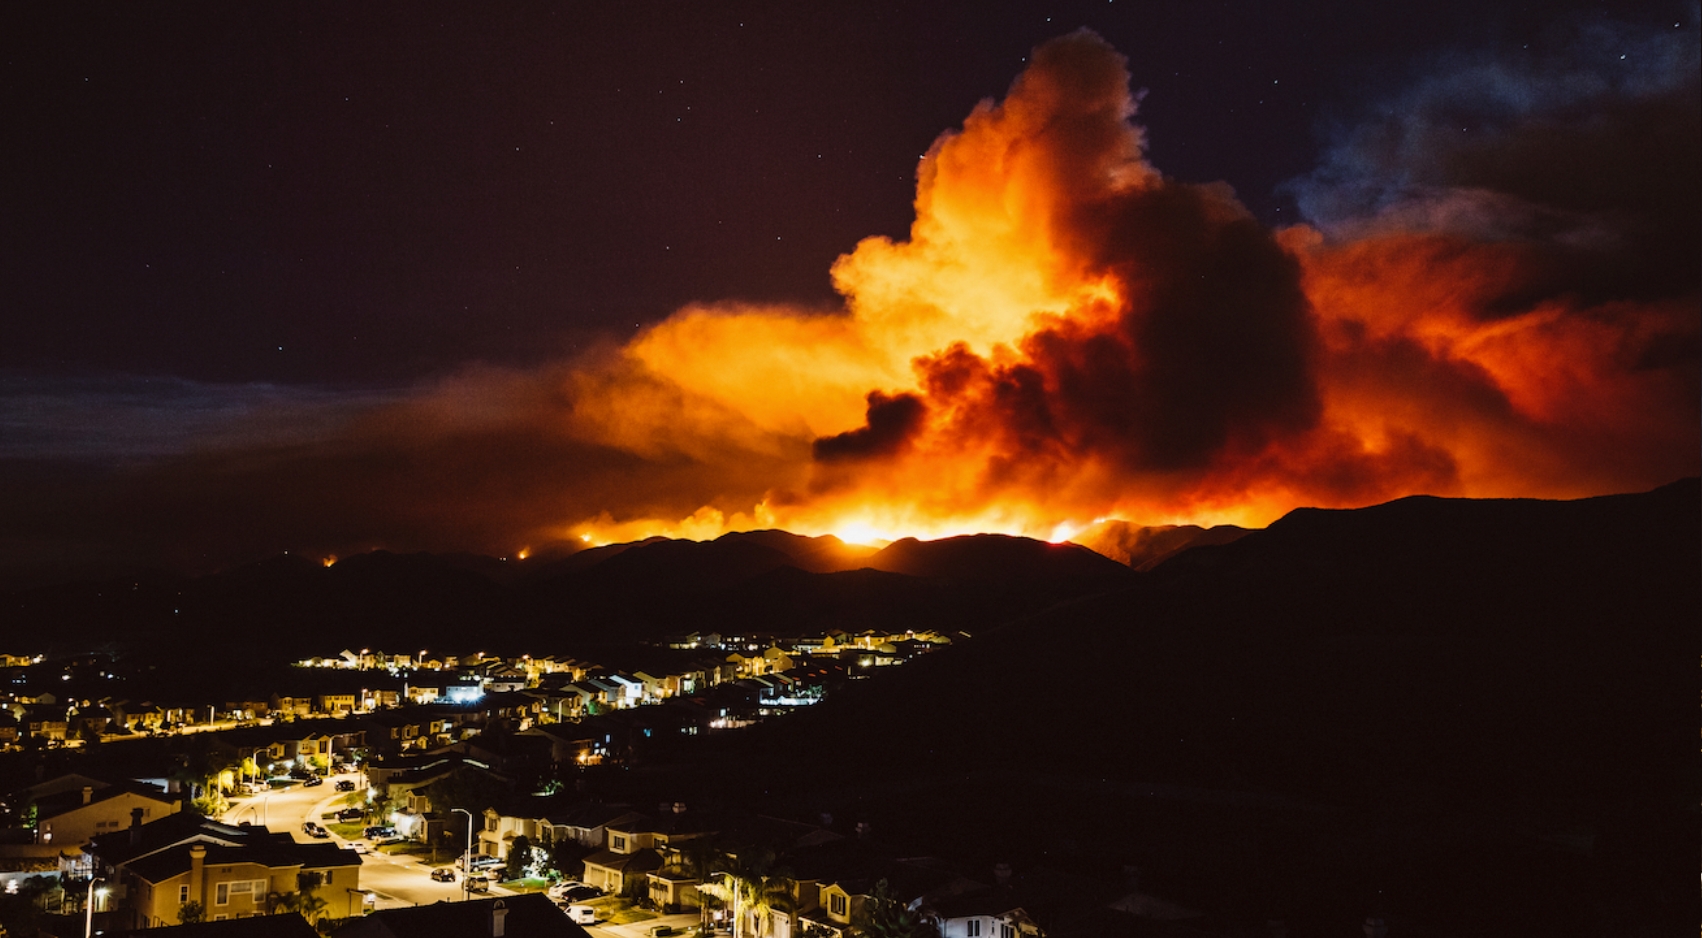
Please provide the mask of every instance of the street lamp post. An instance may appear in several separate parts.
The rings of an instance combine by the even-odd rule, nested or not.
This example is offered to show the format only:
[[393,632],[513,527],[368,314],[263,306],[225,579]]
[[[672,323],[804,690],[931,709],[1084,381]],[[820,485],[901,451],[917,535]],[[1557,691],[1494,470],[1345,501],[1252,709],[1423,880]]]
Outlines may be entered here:
[[[93,932],[92,924],[94,908],[95,884],[105,881],[99,877],[92,877],[87,886],[85,909],[85,938],[92,938]],[[100,895],[106,894],[104,888]]]
[[468,816],[466,847],[465,845],[461,877],[463,888],[463,901],[470,901],[470,886],[469,879],[471,871],[470,864],[470,858],[473,833],[473,815],[470,810],[459,808],[453,808],[451,813],[458,812]]

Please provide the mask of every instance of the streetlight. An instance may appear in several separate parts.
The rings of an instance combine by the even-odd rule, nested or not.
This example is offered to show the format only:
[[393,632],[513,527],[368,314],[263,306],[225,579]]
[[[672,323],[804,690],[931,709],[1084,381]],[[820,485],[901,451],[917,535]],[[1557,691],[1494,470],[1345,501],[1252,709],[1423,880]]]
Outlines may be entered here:
[[471,871],[470,864],[470,858],[473,833],[473,815],[470,810],[459,808],[453,808],[452,813],[459,812],[467,815],[468,819],[466,844],[464,852],[462,871],[463,901],[470,901],[470,886],[469,879]]
[[[92,923],[94,908],[94,900],[96,896],[95,884],[105,881],[100,877],[92,877],[87,886],[85,906],[85,938],[92,938],[93,932]],[[98,892],[101,897],[106,896],[106,890],[102,889]]]

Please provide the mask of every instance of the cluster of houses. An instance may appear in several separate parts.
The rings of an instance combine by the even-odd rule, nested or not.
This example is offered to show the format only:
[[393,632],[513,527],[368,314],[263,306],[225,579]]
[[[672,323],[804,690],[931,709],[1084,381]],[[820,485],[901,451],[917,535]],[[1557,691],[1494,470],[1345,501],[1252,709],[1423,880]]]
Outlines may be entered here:
[[672,636],[656,643],[657,653],[635,655],[630,667],[615,668],[567,657],[410,654],[365,649],[299,661],[290,686],[240,699],[201,700],[179,691],[171,697],[74,697],[43,688],[32,694],[6,687],[42,661],[39,656],[0,655],[0,672],[14,678],[0,683],[0,750],[30,745],[55,746],[299,719],[368,717],[388,726],[379,734],[418,749],[455,742],[460,727],[481,714],[383,716],[397,709],[477,705],[492,697],[521,730],[537,724],[570,722],[615,711],[696,698],[708,718],[688,721],[701,729],[734,727],[817,701],[834,680],[861,678],[872,668],[903,662],[949,643],[950,637],[933,633],[835,632],[786,638],[729,636],[712,632]]
[[[584,859],[562,871],[610,894],[634,897],[663,912],[699,912],[705,921],[728,928],[735,913],[742,918],[736,933],[781,938],[854,938],[873,933],[869,920],[881,904],[933,922],[942,938],[1037,938],[1064,924],[1088,925],[1081,919],[1116,911],[1118,903],[1138,905],[1147,917],[1191,918],[1199,915],[1142,893],[1122,874],[1100,884],[1034,870],[1017,876],[1005,862],[973,876],[955,863],[935,857],[900,857],[884,849],[865,823],[837,827],[831,815],[807,822],[751,814],[696,811],[681,803],[661,803],[654,811],[558,796],[529,796],[484,810],[475,848],[483,855],[505,858],[520,842],[554,852],[564,844]],[[765,900],[735,911],[725,898],[739,887],[765,894]]]
[[[184,905],[198,902],[209,921],[266,914],[304,889],[333,888],[327,897],[342,897],[344,888],[359,891],[360,855],[327,843],[296,843],[291,836],[255,827],[227,825],[183,809],[183,798],[160,787],[131,780],[109,781],[74,773],[39,781],[5,796],[4,805],[14,824],[0,840],[0,888],[13,893],[26,878],[44,875],[92,882],[86,896],[108,925],[136,928],[178,923]],[[91,886],[97,877],[102,884],[98,894]]]

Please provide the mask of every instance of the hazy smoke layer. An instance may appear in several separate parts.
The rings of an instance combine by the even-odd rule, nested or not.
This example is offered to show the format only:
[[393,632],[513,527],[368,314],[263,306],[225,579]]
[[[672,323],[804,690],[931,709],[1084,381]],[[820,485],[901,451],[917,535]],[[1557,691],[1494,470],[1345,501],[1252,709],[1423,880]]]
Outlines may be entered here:
[[1264,229],[1225,186],[1175,183],[1146,162],[1124,60],[1095,35],[1080,32],[1043,45],[1002,102],[984,102],[924,157],[909,240],[868,239],[833,267],[846,307],[838,315],[722,305],[684,309],[626,345],[540,372],[469,372],[401,403],[378,405],[321,440],[207,449],[92,492],[66,480],[34,481],[30,501],[5,508],[14,550],[46,542],[67,516],[88,518],[87,539],[181,562],[282,549],[339,552],[385,546],[491,550],[772,526],[858,538],[991,531],[1063,537],[1097,520],[1263,524],[1295,505],[1356,506],[1406,494],[1573,496],[1650,487],[1699,470],[1699,251],[1697,38],[1694,25],[1666,36],[1617,38],[1639,52],[1635,68],[1581,57],[1450,59],[1381,118],[1343,133],[1318,172],[1292,185],[1314,227]]

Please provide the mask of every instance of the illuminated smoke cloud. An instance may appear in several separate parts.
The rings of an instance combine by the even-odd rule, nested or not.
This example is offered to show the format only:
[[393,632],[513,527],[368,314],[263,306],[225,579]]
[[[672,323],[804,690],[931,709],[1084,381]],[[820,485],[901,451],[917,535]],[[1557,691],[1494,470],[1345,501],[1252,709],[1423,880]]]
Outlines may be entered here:
[[[859,538],[991,531],[1064,538],[1101,520],[1264,524],[1296,505],[1353,506],[1410,494],[1568,497],[1652,487],[1698,471],[1699,435],[1698,39],[1694,23],[1659,37],[1590,25],[1550,53],[1451,58],[1380,117],[1343,133],[1317,172],[1291,185],[1311,224],[1273,232],[1262,227],[1223,185],[1177,184],[1146,162],[1124,59],[1089,32],[1044,44],[1002,102],[986,101],[923,158],[909,239],[868,238],[832,268],[846,307],[838,313],[722,304],[685,308],[624,345],[534,372],[474,370],[352,417],[340,411],[334,432],[255,445],[209,445],[94,494],[65,478],[23,480],[0,510],[0,553],[35,551],[73,518],[80,542],[131,545],[164,561],[215,563],[284,548],[343,554],[378,547],[493,551],[774,527]],[[1581,57],[1593,36],[1628,59]],[[163,544],[195,546],[196,558],[172,554]]]

